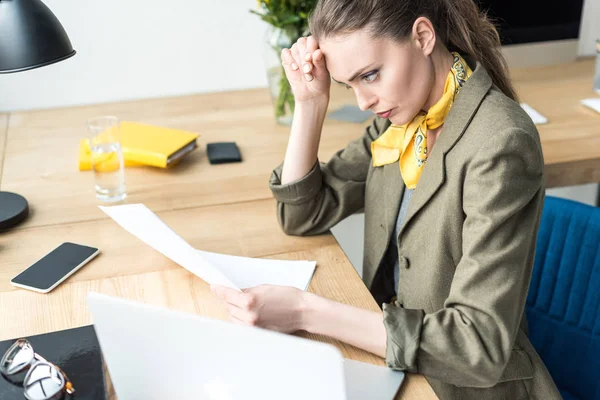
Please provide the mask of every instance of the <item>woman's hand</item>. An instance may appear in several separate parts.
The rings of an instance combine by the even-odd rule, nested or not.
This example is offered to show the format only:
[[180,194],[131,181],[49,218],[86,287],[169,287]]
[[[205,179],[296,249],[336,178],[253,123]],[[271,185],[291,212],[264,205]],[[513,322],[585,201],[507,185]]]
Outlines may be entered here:
[[216,296],[225,301],[231,318],[235,322],[246,325],[256,326],[284,333],[289,333],[301,330],[328,336],[366,350],[382,357],[386,357],[386,345],[387,335],[381,311],[370,311],[333,301],[292,287],[264,285],[246,289],[241,292],[224,286],[212,285],[211,289]]
[[310,102],[315,100],[328,99],[331,82],[329,71],[327,70],[325,60],[322,52],[315,38],[311,36],[301,38],[289,49],[284,49],[281,54],[282,63],[288,80],[291,86],[296,102]]
[[284,333],[290,333],[303,329],[302,313],[304,292],[292,287],[281,286],[263,285],[247,289],[240,292],[224,286],[212,285],[211,289],[214,294],[225,302],[232,321],[246,325],[255,326]]

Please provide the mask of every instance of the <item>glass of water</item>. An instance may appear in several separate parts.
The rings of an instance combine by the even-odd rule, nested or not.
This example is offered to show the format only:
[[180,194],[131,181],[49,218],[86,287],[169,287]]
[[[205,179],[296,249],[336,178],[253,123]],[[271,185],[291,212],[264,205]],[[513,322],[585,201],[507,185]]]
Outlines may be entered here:
[[95,182],[96,197],[100,200],[106,202],[115,202],[123,200],[126,196],[124,172],[124,163],[122,150],[120,140],[120,123],[118,118],[114,116],[102,116],[93,118],[88,121],[88,127],[92,166]]

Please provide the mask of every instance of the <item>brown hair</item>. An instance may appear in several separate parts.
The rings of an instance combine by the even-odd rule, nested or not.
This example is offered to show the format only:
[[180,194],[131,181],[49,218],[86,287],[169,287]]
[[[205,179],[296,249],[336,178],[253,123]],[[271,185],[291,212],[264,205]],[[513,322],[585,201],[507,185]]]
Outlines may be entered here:
[[318,39],[330,36],[347,34],[365,28],[375,37],[387,37],[400,42],[406,40],[411,33],[414,22],[418,17],[423,16],[431,20],[438,37],[449,50],[474,57],[487,70],[493,82],[502,92],[513,100],[517,100],[517,95],[509,77],[507,64],[501,53],[499,35],[494,25],[484,12],[480,12],[473,0],[319,0],[309,19],[310,33]]

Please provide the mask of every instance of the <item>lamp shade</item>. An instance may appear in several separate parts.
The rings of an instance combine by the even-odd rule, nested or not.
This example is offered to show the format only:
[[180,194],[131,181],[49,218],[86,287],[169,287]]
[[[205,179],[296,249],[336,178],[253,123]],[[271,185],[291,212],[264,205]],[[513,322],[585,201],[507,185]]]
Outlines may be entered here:
[[49,8],[39,0],[0,0],[0,73],[6,73],[17,72],[44,66],[69,58],[75,54],[70,41],[62,25]]
[[[0,73],[9,73],[23,71],[48,65],[69,58],[75,54],[67,34],[59,21],[46,5],[39,0],[0,0]],[[14,193],[0,191],[0,231],[6,230],[18,224],[27,218],[29,211],[29,207],[26,199],[19,195]]]

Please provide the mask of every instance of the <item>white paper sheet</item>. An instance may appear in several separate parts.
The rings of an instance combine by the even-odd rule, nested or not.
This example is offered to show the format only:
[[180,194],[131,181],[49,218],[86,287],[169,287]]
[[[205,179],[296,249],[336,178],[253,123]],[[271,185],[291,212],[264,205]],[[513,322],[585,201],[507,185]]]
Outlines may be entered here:
[[126,230],[150,246],[210,284],[219,284],[239,290],[240,289],[217,269],[203,259],[197,251],[171,229],[150,210],[142,204],[132,204],[108,207],[98,206],[102,210]]
[[126,230],[150,246],[204,280],[210,284],[218,284],[234,288],[238,290],[263,284],[290,286],[303,290],[307,289],[315,270],[316,262],[312,261],[298,261],[259,259],[227,255],[196,250],[172,230],[157,216],[143,204],[133,204],[108,207],[98,207]]
[[316,262],[312,261],[294,261],[282,260],[260,259],[234,256],[208,252],[197,250],[203,259],[207,261],[240,288],[247,288],[263,284],[290,286],[303,290],[307,289],[315,270]]
[[582,104],[599,113],[600,113],[600,98],[588,98],[590,99],[585,99],[581,100]]
[[548,123],[548,119],[541,114],[536,110],[526,103],[520,103],[521,107],[525,110],[532,120],[536,125],[544,124]]

